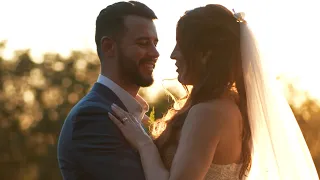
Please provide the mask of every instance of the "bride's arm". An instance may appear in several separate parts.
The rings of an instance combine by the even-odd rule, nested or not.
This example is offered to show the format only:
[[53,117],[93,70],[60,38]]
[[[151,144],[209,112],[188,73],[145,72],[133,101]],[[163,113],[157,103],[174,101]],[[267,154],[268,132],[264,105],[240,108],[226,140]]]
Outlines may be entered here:
[[183,126],[177,151],[174,157],[172,166],[169,172],[165,169],[156,146],[152,143],[148,143],[140,147],[139,150],[144,171],[147,179],[158,180],[199,180],[204,178],[211,164],[218,144],[221,136],[230,127],[232,119],[234,119],[232,113],[225,110],[228,105],[221,103],[199,104],[191,108]]
[[[151,180],[202,180],[205,176],[211,164],[218,144],[222,135],[226,133],[229,128],[232,124],[234,117],[232,110],[228,104],[220,101],[213,103],[202,103],[194,106],[190,110],[181,131],[181,134],[177,151],[174,157],[170,172],[165,168],[159,154],[158,150],[151,140],[146,139],[146,136],[143,136],[134,129],[129,122],[126,126],[118,123],[118,125],[127,139],[138,149],[143,167],[146,179]],[[116,124],[115,118],[112,118]]]
[[157,147],[153,143],[151,140],[150,143],[148,143],[142,146],[138,149],[139,151],[140,156],[144,172],[146,180],[169,180],[169,172],[165,167],[162,161],[159,153]]

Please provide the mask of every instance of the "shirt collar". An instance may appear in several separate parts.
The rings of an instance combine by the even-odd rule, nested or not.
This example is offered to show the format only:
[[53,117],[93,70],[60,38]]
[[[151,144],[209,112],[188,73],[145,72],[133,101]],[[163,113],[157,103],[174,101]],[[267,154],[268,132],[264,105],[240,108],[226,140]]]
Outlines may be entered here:
[[100,74],[98,78],[97,82],[103,85],[104,85],[113,91],[123,103],[127,109],[129,113],[133,114],[138,120],[142,120],[144,117],[145,113],[149,110],[149,106],[147,102],[138,94],[134,97],[110,79]]

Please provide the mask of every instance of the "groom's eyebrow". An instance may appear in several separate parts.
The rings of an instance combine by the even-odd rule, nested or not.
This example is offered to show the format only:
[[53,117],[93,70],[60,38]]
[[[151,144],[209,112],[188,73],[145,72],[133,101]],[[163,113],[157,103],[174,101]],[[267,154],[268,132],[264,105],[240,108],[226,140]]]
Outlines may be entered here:
[[142,36],[144,37],[139,37],[136,39],[137,41],[142,40],[148,40],[153,39],[153,42],[154,40],[157,44],[158,42],[159,41],[157,37],[153,38],[149,37],[146,37]]

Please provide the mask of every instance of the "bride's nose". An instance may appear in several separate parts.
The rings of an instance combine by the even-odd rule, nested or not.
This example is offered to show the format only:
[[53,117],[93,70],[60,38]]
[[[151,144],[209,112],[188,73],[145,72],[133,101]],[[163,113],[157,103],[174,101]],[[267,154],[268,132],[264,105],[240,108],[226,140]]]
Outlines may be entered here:
[[177,50],[177,45],[176,45],[172,52],[170,56],[171,59],[176,60],[177,58],[178,53]]
[[170,56],[171,59],[174,60],[176,59],[174,52],[172,52]]

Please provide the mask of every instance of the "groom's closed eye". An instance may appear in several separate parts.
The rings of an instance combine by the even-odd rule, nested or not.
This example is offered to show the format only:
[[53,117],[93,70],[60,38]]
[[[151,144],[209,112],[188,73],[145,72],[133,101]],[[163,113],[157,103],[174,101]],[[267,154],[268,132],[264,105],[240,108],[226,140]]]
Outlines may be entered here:
[[143,38],[139,38],[136,42],[139,46],[148,47],[146,46],[152,45],[152,44],[156,47],[158,43],[158,42],[157,38],[156,40],[151,40],[150,38],[142,37]]

